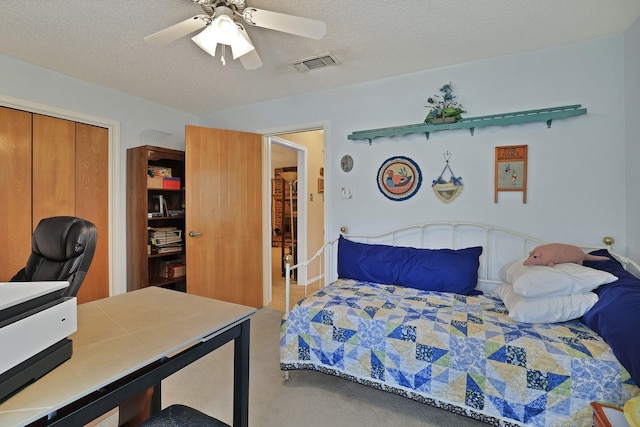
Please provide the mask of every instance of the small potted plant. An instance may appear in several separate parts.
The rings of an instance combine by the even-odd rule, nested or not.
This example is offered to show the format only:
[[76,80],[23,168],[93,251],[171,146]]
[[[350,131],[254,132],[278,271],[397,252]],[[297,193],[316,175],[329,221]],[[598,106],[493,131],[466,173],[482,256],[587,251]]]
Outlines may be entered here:
[[465,112],[462,105],[455,100],[457,98],[452,93],[452,87],[451,82],[442,86],[439,90],[443,95],[436,95],[428,98],[426,107],[431,109],[424,121],[426,123],[435,124],[448,123],[452,123],[462,118],[461,114]]

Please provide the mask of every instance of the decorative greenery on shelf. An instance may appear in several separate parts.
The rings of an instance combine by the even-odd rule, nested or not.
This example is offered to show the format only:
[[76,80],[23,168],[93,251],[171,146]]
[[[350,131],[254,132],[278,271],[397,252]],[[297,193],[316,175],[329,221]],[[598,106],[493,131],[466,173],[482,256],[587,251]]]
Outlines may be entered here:
[[437,119],[443,119],[449,117],[453,118],[454,121],[462,118],[461,114],[465,113],[464,107],[455,100],[456,96],[453,95],[451,82],[442,86],[439,90],[443,95],[436,95],[428,98],[426,107],[431,109],[424,121],[426,123],[431,123],[441,121]]

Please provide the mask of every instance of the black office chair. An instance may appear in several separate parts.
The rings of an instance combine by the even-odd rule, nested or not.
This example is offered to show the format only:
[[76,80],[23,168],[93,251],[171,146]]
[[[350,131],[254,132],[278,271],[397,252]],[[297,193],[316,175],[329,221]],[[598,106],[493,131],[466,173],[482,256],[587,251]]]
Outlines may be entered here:
[[93,258],[96,246],[97,232],[95,225],[89,221],[80,218],[69,216],[57,216],[42,219],[34,231],[32,238],[32,252],[27,261],[26,266],[17,273],[10,281],[15,282],[38,281],[69,281],[69,286],[62,296],[69,297],[76,296]]
[[229,427],[228,425],[214,418],[199,411],[184,405],[174,404],[161,411],[157,416],[153,417],[142,423],[139,427],[206,427]]

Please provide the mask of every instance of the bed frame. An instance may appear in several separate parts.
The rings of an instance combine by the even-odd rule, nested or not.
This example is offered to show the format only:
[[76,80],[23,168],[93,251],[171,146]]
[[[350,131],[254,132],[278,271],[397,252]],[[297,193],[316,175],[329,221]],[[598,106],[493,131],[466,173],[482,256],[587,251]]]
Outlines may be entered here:
[[[400,369],[397,358],[407,347],[412,354],[417,354],[418,347],[414,350],[401,344],[397,348],[395,343],[391,348],[393,356],[389,365],[379,365],[381,358],[373,354],[373,348],[370,343],[365,344],[364,365],[360,365],[360,358],[354,359],[353,354],[359,355],[354,350],[355,344],[348,341],[355,331],[353,318],[354,314],[348,314],[344,311],[340,312],[340,316],[346,315],[349,319],[342,317],[322,314],[326,303],[333,307],[342,307],[338,304],[334,305],[332,299],[337,294],[338,299],[349,298],[353,295],[358,294],[364,295],[364,298],[375,296],[375,290],[370,295],[368,290],[363,292],[356,286],[353,294],[350,293],[352,284],[342,286],[341,282],[331,287],[328,293],[318,292],[318,299],[307,299],[290,313],[290,298],[291,274],[293,270],[299,269],[297,276],[298,280],[302,279],[300,285],[305,286],[305,297],[309,283],[306,282],[307,268],[318,268],[320,272],[318,281],[320,289],[338,280],[337,273],[337,266],[338,238],[326,243],[312,258],[291,266],[293,258],[289,257],[285,259],[286,293],[286,313],[283,319],[287,319],[293,314],[293,333],[285,339],[281,335],[281,352],[283,345],[287,346],[288,359],[283,363],[281,357],[281,368],[284,372],[284,379],[288,380],[290,370],[303,369],[311,369],[338,376],[379,389],[393,392],[418,401],[439,407],[496,425],[523,425],[518,422],[512,422],[506,419],[492,418],[495,416],[484,412],[484,406],[480,406],[481,410],[469,409],[471,404],[464,403],[464,408],[458,403],[454,403],[441,395],[431,394],[431,389],[424,395],[415,388],[405,389],[404,385],[393,385],[398,383],[394,378],[390,383],[378,381],[382,378],[377,376],[379,367],[383,370],[389,368],[389,372],[396,370],[389,375],[399,375],[400,379],[409,378],[413,375],[421,381],[432,381],[426,387],[439,387],[445,383],[431,376],[431,370],[436,364],[428,351],[421,347],[419,357],[415,356],[417,360],[423,361],[413,365],[413,360],[409,359],[408,367],[406,373]],[[501,267],[511,262],[528,257],[530,251],[540,244],[548,243],[527,235],[491,225],[469,222],[430,222],[421,224],[406,226],[382,233],[365,235],[349,234],[343,229],[341,235],[350,240],[362,243],[432,249],[461,249],[476,246],[483,246],[483,251],[479,261],[477,289],[489,295],[501,282],[499,272]],[[551,342],[562,342],[565,338],[572,343],[584,340],[590,340],[589,333],[594,333],[586,326],[578,322],[571,326],[548,326],[544,324],[522,328],[528,332],[523,334],[531,333],[531,336],[544,336]],[[598,249],[605,249],[623,265],[625,269],[636,277],[640,278],[640,266],[626,257],[611,251],[614,239],[610,237],[603,237],[601,246],[577,245],[586,252]],[[448,307],[453,307],[457,301],[463,300],[448,293],[442,293],[442,296],[435,295],[435,304],[430,307],[444,307],[444,313],[443,318],[448,315]],[[476,313],[478,305],[483,304],[489,300],[498,298],[493,296],[488,298],[480,296],[475,301],[473,296],[468,303],[467,297],[462,297],[469,308],[469,313]],[[541,378],[546,378],[546,369],[540,371],[540,378],[536,374],[535,359],[530,368],[532,373],[532,383],[535,389],[548,391],[552,389],[539,388],[538,382],[546,387],[543,381],[537,381]],[[314,330],[316,334],[306,342],[306,338],[301,338],[306,333],[305,318],[313,312],[313,321],[316,326]],[[484,317],[487,312],[488,325],[503,324],[500,320],[494,320],[507,313],[500,311],[494,311],[490,308],[480,316]],[[402,329],[401,336],[390,337],[397,342],[417,341],[411,339],[410,326],[405,330],[399,327],[392,330],[393,335],[399,334],[398,330]],[[596,367],[598,374],[610,374],[607,370],[611,365],[607,364],[607,357],[613,358],[613,355],[606,356],[606,352],[598,353],[602,350],[595,350],[595,353],[605,355],[601,363],[607,368]],[[557,415],[554,411],[561,406],[551,407],[557,403],[555,397],[550,401],[552,406],[542,411],[550,410],[549,416],[552,421]],[[328,336],[332,343],[327,347],[318,346],[320,336]],[[418,364],[424,369],[429,369],[429,374],[419,378],[417,371],[412,371]],[[471,399],[473,403],[473,393],[478,393],[480,402],[484,397],[485,389],[477,391],[473,387],[475,383],[467,391],[471,390]],[[464,352],[451,353],[453,358],[460,367],[460,360],[464,359]],[[327,359],[327,363],[321,361],[318,365],[314,362],[304,362],[311,359],[307,358],[310,353],[316,358]],[[376,329],[377,325],[371,329],[371,334],[365,335],[365,341],[374,335],[377,339],[380,332]],[[452,342],[456,345],[460,345],[457,349],[463,348],[467,343],[459,344],[458,335],[451,334],[454,338]],[[424,329],[435,336],[444,333],[442,329]],[[590,413],[585,413],[583,407],[578,415],[582,421],[590,417]],[[519,380],[514,383],[515,387],[520,387],[516,393],[520,393],[522,388],[522,374],[520,374]],[[441,349],[436,351],[449,352],[451,347],[443,346],[439,347],[434,344],[434,348]],[[491,371],[493,376],[496,372],[502,379],[506,378],[503,371],[499,372],[497,366],[495,371]],[[350,365],[345,371],[336,364],[345,362]],[[493,395],[487,395],[489,399],[502,399],[501,393]],[[371,309],[375,310],[382,309],[381,314],[387,308],[372,304]],[[333,347],[330,346],[336,343],[338,359],[334,359]],[[534,411],[539,408],[537,401],[524,403],[531,404]],[[504,361],[500,359],[500,366],[511,364],[513,359]],[[555,378],[560,375],[553,371],[549,371],[550,378]],[[537,344],[533,344],[529,349],[536,355]],[[389,300],[393,306],[399,301],[390,296]],[[298,352],[297,358],[290,358],[291,352]],[[470,370],[467,374],[467,378],[471,378],[475,373]],[[422,298],[410,298],[401,301],[422,300]],[[459,381],[456,377],[456,384],[452,383],[452,387],[459,387]],[[333,333],[337,333],[332,340],[330,328],[334,328]],[[566,357],[579,358],[579,356],[570,355],[571,349]],[[404,309],[408,306],[400,301],[399,305]],[[563,329],[561,333],[556,330],[552,332],[551,328]],[[452,393],[459,393],[459,389],[452,388]],[[565,329],[570,330],[571,334],[565,335]],[[487,380],[487,384],[493,387],[494,383]],[[626,391],[624,381],[615,384],[621,384]],[[424,343],[431,341],[424,341],[420,346],[429,347]],[[480,378],[483,379],[484,371],[480,371]],[[506,331],[512,331],[507,323]],[[280,333],[286,333],[289,329],[283,329]],[[449,393],[449,389],[442,389],[444,393]],[[577,388],[586,386],[581,382]],[[518,350],[503,350],[510,353]],[[421,383],[416,387],[423,387],[425,383]],[[544,363],[553,365],[556,361]],[[520,365],[528,370],[530,366]],[[527,388],[530,374],[527,374]],[[349,360],[344,356],[349,352]],[[342,350],[338,349],[341,345],[345,346]],[[582,397],[578,396],[575,400],[579,401]],[[370,352],[372,356],[367,356],[366,352]],[[565,357],[565,353],[560,353],[561,357]],[[367,362],[367,357],[371,357],[371,361]],[[440,369],[443,367],[438,365],[435,369]],[[431,316],[440,316],[436,314],[430,313]],[[497,352],[492,354],[492,358],[496,356]],[[598,398],[603,397],[601,394],[597,394]],[[582,365],[578,362],[578,370]],[[445,365],[444,369],[448,369],[449,365]],[[572,403],[575,395],[571,395]],[[548,398],[545,391],[544,399]],[[495,375],[490,381],[495,381]],[[492,340],[491,346],[496,345]],[[361,318],[356,316],[358,322]],[[549,354],[559,355],[554,352]],[[502,353],[497,357],[503,357]],[[367,299],[365,304],[370,303]],[[536,413],[531,416],[537,417]],[[408,339],[405,339],[405,332]],[[604,341],[599,341],[604,345]],[[370,367],[366,364],[370,362]],[[555,388],[552,393],[556,393]],[[564,405],[561,410],[565,410]],[[509,406],[504,408],[511,409]],[[390,293],[396,292],[391,290]],[[424,364],[425,368],[420,365]],[[428,322],[433,320],[425,320]],[[464,334],[466,335],[466,328]]]
[[[421,248],[438,249],[444,248],[457,249],[474,246],[483,246],[483,251],[480,260],[477,289],[490,294],[501,281],[498,276],[499,269],[505,264],[519,258],[526,258],[531,250],[540,244],[548,243],[530,236],[500,227],[472,222],[429,222],[420,224],[405,226],[378,234],[347,234],[345,228],[341,228],[341,235],[350,240],[364,243]],[[292,271],[298,269],[298,279],[307,277],[305,269],[315,263],[320,267],[319,282],[320,288],[337,280],[337,238],[326,243],[308,260],[292,266],[293,257],[289,256],[285,257],[286,299],[285,312],[290,311],[290,293]],[[586,251],[605,248],[617,259],[621,262],[627,271],[640,278],[640,266],[633,261],[611,250],[615,240],[609,236],[602,238],[603,246],[577,245]],[[309,283],[303,281],[298,285],[305,286],[305,297]]]

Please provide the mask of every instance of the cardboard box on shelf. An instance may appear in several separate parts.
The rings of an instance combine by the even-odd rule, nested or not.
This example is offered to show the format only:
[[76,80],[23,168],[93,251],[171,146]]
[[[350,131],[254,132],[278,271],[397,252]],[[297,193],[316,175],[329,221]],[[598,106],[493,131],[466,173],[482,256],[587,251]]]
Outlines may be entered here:
[[147,187],[151,189],[162,189],[163,187],[163,177],[159,176],[153,176],[155,177],[147,176]]
[[160,276],[166,278],[178,278],[184,276],[186,273],[186,266],[180,262],[172,261],[167,261],[164,266],[160,272]]

